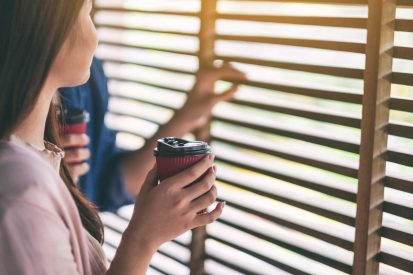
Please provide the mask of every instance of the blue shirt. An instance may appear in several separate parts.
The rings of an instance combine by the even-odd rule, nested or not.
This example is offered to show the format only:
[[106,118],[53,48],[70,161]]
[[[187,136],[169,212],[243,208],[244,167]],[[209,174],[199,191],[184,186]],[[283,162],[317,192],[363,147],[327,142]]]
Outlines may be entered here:
[[103,70],[102,64],[98,59],[94,58],[91,68],[91,77],[87,83],[78,87],[60,89],[62,103],[64,107],[73,107],[85,110],[90,113],[90,120],[87,126],[87,134],[90,138],[90,143],[88,147],[91,152],[91,158],[87,161],[91,168],[87,175],[80,178],[79,185],[84,194],[103,211],[115,211],[120,207],[134,202],[134,197],[129,194],[125,188],[125,183],[121,173],[120,160],[124,152],[116,147],[116,132],[108,128],[104,122],[105,115],[108,110],[108,104],[109,96],[107,82],[108,81]]

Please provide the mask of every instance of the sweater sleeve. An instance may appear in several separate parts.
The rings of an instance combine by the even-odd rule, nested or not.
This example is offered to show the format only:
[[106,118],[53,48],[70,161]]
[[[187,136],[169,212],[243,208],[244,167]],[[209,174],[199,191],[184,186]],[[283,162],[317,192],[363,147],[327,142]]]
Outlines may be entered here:
[[81,274],[83,271],[78,270],[72,250],[69,231],[62,220],[57,214],[26,201],[18,200],[8,200],[6,201],[1,201],[2,206],[0,216],[0,265],[4,274],[12,274],[16,275],[25,274],[43,274],[47,275],[62,274]]

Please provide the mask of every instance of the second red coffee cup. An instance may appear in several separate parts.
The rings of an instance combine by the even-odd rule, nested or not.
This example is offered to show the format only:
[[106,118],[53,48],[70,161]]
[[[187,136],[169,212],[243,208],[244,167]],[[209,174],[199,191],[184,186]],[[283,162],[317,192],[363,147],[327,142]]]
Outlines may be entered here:
[[87,125],[87,124],[89,120],[89,114],[87,111],[75,108],[69,108],[64,111],[64,123],[61,130],[63,134],[63,135],[72,134],[82,134],[86,133]]
[[[87,124],[89,121],[89,114],[87,111],[75,108],[69,108],[71,109],[66,109],[64,110],[63,119],[63,123],[60,127],[60,130],[62,135],[74,134],[85,134],[87,129]],[[67,147],[69,148],[65,148],[65,150],[78,148],[76,147]]]

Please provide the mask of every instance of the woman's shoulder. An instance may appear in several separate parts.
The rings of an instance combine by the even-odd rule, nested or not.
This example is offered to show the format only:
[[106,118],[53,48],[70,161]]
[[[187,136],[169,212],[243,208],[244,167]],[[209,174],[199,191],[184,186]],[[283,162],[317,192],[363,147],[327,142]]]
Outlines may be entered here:
[[0,198],[4,199],[21,197],[27,195],[28,190],[40,190],[43,192],[51,192],[55,189],[56,183],[59,179],[55,171],[39,156],[33,151],[12,142],[0,142]]

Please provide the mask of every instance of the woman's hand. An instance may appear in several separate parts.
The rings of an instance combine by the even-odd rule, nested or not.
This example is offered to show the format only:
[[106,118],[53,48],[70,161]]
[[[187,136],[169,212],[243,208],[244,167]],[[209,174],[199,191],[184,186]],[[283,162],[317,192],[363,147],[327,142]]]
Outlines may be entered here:
[[[204,158],[186,170],[157,184],[156,168],[153,168],[147,177],[142,189],[134,210],[130,224],[127,230],[129,235],[135,235],[134,239],[139,241],[145,247],[151,250],[156,249],[163,243],[175,238],[188,230],[214,222],[221,214],[225,203],[218,203],[214,210],[209,213],[198,215],[197,213],[208,207],[215,202],[217,195],[217,190],[215,184],[215,170],[213,162],[213,156],[209,156]],[[199,178],[198,182],[191,184]]]
[[88,148],[84,147],[90,142],[89,137],[85,134],[68,134],[63,136],[61,141],[64,152],[65,150],[65,155],[64,159],[67,164],[70,174],[74,182],[77,183],[80,177],[86,174],[90,170],[89,164],[85,162],[90,158],[91,154]]
[[187,131],[191,132],[204,125],[208,122],[213,108],[218,102],[232,99],[238,89],[238,85],[234,84],[231,88],[224,92],[219,94],[215,92],[215,83],[220,80],[228,80],[236,82],[242,81],[246,79],[245,74],[235,69],[228,63],[224,63],[222,67],[199,71],[196,78],[196,82],[191,90],[183,107],[178,111],[174,117],[176,124],[187,125]]

